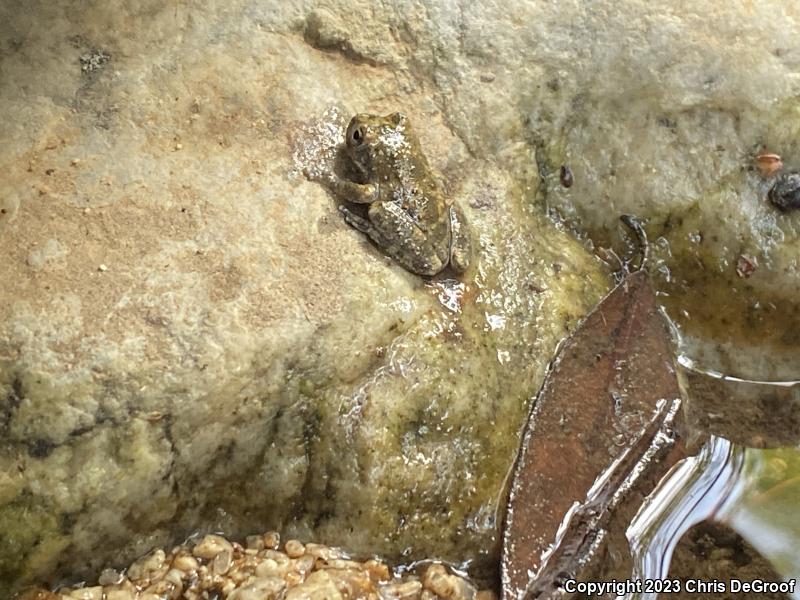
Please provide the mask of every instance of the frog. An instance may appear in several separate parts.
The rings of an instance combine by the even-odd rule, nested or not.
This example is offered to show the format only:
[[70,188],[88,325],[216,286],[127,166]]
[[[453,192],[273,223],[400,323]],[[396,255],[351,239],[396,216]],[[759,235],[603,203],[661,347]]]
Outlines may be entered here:
[[[470,231],[461,206],[444,194],[405,113],[395,112],[385,116],[360,113],[352,117],[345,131],[344,154],[352,165],[351,178],[340,177],[332,173],[327,181],[334,195],[344,201],[338,208],[346,223],[367,235],[383,252],[410,272],[431,278],[449,267],[457,274],[463,274],[469,266],[471,250]],[[351,205],[367,205],[366,214],[360,214]]]

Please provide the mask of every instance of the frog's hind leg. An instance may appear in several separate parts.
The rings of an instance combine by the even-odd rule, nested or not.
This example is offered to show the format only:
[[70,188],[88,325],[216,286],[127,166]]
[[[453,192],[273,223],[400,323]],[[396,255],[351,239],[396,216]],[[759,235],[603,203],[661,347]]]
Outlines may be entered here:
[[340,210],[349,224],[367,234],[377,244],[379,248],[409,271],[422,275],[433,276],[446,266],[438,256],[424,233],[408,215],[400,207],[393,203],[373,203],[369,210],[369,220],[353,214],[343,206]]
[[470,262],[471,246],[468,224],[462,210],[457,204],[453,204],[450,208],[451,236],[450,251],[450,264],[454,271],[461,273],[465,272],[468,267]]

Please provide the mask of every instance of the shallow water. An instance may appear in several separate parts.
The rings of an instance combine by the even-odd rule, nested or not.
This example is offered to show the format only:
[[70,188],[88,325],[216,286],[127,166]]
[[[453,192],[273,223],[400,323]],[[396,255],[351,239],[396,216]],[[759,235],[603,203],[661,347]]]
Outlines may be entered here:
[[[762,450],[744,447],[712,435],[697,455],[683,460],[672,469],[642,507],[627,531],[634,560],[634,577],[642,579],[668,579],[673,552],[679,541],[690,528],[704,521],[716,521],[731,527],[763,555],[786,581],[800,579],[800,562],[796,550],[800,543],[800,520],[796,514],[800,496],[800,451],[796,448]],[[653,593],[629,594],[630,599],[650,600],[659,596]],[[791,596],[796,600],[800,597],[800,591],[796,590]]]
[[[707,519],[714,518],[725,510],[727,503],[734,503],[739,499],[744,482],[741,477],[744,460],[743,452],[722,438],[712,437],[696,456],[681,461],[660,484],[641,509],[627,531],[634,560],[634,577],[638,579],[667,579],[674,550],[682,536],[693,526]],[[627,596],[649,600],[658,597],[653,593]]]
[[[788,280],[781,283],[780,260],[771,260],[768,250],[750,265],[748,251],[742,250],[739,261],[732,262],[724,240],[703,239],[698,221],[689,214],[672,228],[669,238],[657,238],[651,246],[651,275],[661,306],[674,327],[678,377],[682,389],[689,441],[707,438],[698,454],[677,464],[644,505],[627,532],[636,563],[634,575],[643,578],[667,578],[675,545],[692,526],[704,521],[714,521],[730,527],[761,553],[786,580],[800,578],[800,561],[795,550],[800,544],[800,445],[800,364],[796,358],[800,333],[800,311]],[[783,233],[766,209],[760,206],[756,225],[782,237]],[[656,598],[655,593],[629,597]]]

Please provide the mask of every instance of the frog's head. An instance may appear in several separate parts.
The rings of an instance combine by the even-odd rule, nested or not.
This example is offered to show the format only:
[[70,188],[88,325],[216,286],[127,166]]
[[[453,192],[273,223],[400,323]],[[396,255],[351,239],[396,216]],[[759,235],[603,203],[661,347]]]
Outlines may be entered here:
[[402,113],[397,112],[386,116],[378,116],[367,114],[357,114],[351,120],[347,128],[345,137],[346,141],[347,152],[360,171],[367,177],[387,167],[387,159],[392,159],[398,151],[406,146],[405,128],[407,119]]

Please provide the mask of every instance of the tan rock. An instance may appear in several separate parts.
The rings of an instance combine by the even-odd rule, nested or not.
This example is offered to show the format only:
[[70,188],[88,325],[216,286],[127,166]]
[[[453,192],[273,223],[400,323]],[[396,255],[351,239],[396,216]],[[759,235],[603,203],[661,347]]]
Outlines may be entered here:
[[285,600],[342,600],[343,596],[337,588],[333,579],[327,571],[315,571],[303,582],[289,589],[286,593]]
[[137,597],[136,592],[128,589],[106,589],[105,594],[105,600],[136,600]]
[[69,598],[75,600],[103,600],[104,596],[104,591],[102,586],[92,586],[83,588],[70,592]]
[[166,556],[164,550],[159,548],[154,550],[131,564],[127,571],[127,577],[133,581],[141,581],[151,579],[164,567]]
[[261,577],[251,583],[232,592],[227,600],[273,600],[279,597],[285,587],[285,583],[281,579],[272,577]]
[[233,548],[230,542],[221,536],[215,535],[206,535],[192,550],[193,556],[204,559],[213,559],[223,552],[227,554],[227,564],[230,561]]
[[[476,2],[455,11],[450,1],[426,0],[408,15],[395,1],[334,3],[311,10],[303,2],[269,0],[255,7],[240,0],[202,10],[168,2],[143,10],[112,0],[101,5],[36,2],[22,11],[0,9],[0,37],[19,50],[2,53],[0,93],[0,246],[5,250],[0,266],[0,484],[0,554],[0,590],[50,576],[96,577],[102,566],[131,561],[157,545],[172,546],[188,531],[253,531],[268,514],[269,528],[393,559],[410,547],[409,560],[433,555],[461,561],[481,558],[497,537],[496,503],[516,448],[518,431],[556,344],[608,287],[607,274],[585,247],[546,219],[539,167],[549,161],[529,139],[559,142],[559,134],[535,137],[524,128],[547,98],[534,97],[560,69],[550,55],[528,60],[531,43],[518,23],[558,26],[537,2],[495,10]],[[302,174],[329,169],[350,113],[405,111],[419,133],[425,154],[453,197],[459,196],[475,236],[474,268],[461,279],[426,281],[403,270],[342,221],[328,192]],[[576,168],[571,194],[585,190],[586,167]],[[641,1],[627,0],[614,14],[647,9]],[[582,191],[605,209],[609,198]],[[213,44],[219,53],[187,51]],[[361,19],[365,11],[375,16],[368,28]],[[423,504],[408,504],[410,489]],[[553,122],[570,122],[564,109]]]
[[396,582],[387,583],[379,586],[378,590],[380,597],[384,600],[416,600],[420,597],[422,590],[422,583],[417,580],[410,580],[412,581]]

